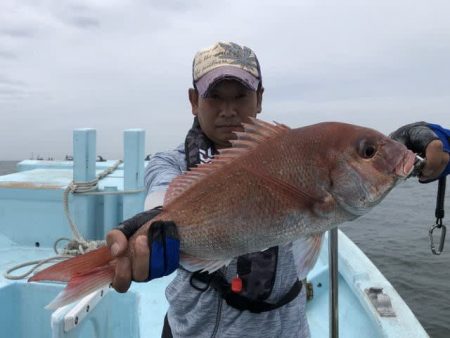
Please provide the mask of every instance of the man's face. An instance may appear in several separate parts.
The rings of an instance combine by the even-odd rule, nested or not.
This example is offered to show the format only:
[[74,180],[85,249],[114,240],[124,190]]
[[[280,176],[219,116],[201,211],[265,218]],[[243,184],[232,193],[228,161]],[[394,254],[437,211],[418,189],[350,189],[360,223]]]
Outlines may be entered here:
[[263,89],[257,92],[250,90],[239,82],[234,80],[223,80],[210,89],[206,98],[202,98],[195,89],[190,89],[189,94],[193,114],[198,117],[201,128],[208,138],[212,140],[218,148],[226,147],[230,146],[229,140],[237,137],[231,132],[243,130],[241,123],[249,121],[249,117],[255,117],[261,110],[262,97]]

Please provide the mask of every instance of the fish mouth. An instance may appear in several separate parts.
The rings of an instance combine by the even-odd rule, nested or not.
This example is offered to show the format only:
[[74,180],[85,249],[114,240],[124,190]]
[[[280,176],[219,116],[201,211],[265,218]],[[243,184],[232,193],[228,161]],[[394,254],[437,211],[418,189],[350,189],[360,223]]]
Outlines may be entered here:
[[412,151],[408,150],[404,153],[404,155],[403,156],[396,165],[394,169],[394,173],[398,178],[405,179],[409,177],[415,169],[414,165],[416,160],[416,156]]

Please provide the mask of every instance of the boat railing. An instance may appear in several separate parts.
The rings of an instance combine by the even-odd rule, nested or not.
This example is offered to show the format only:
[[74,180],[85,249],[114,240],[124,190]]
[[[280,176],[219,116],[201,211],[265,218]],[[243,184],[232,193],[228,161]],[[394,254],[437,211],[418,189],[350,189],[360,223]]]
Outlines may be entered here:
[[52,336],[55,337],[66,337],[68,333],[80,325],[90,314],[109,291],[110,287],[106,286],[84,297],[74,305],[60,308],[53,313],[51,318]]
[[328,246],[328,250],[329,278],[329,338],[339,338],[339,319],[338,296],[338,227],[329,230]]

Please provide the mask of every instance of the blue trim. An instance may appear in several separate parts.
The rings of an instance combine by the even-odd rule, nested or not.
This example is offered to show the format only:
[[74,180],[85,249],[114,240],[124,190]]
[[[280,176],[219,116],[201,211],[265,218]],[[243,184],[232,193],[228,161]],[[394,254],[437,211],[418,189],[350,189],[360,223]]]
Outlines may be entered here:
[[152,246],[149,269],[149,280],[157,278],[159,278],[165,275],[164,273],[166,269],[165,268],[164,250],[163,246],[161,242],[156,240],[152,242]]
[[[439,138],[443,144],[443,150],[448,153],[450,154],[450,130],[442,127],[440,125],[428,123],[428,127],[433,130],[433,131]],[[449,161],[446,167],[440,176],[433,180],[433,181],[442,177],[447,176],[450,172],[450,161]]]
[[165,275],[169,275],[170,274],[178,268],[179,264],[179,255],[180,241],[176,239],[170,238],[166,238],[166,259],[167,263],[165,271]]
[[180,241],[172,238],[163,236],[165,239],[165,244],[158,240],[154,240],[152,243],[152,247],[151,254],[149,262],[149,276],[148,281],[153,279],[158,278],[169,275],[178,268],[179,264],[179,255]]

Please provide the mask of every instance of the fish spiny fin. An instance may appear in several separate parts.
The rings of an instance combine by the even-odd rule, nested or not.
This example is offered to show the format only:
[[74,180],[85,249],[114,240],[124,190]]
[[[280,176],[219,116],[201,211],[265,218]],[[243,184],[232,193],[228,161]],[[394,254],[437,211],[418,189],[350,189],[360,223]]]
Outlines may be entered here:
[[29,282],[34,281],[40,281],[44,280],[49,281],[56,281],[67,282],[76,274],[81,274],[88,273],[96,268],[104,265],[113,259],[111,255],[108,247],[105,246],[100,248],[79,256],[76,256],[67,260],[60,262],[38,272],[28,280]]
[[244,128],[245,132],[248,136],[254,135],[258,135],[267,138],[271,138],[284,133],[290,130],[290,128],[283,124],[280,124],[276,122],[273,124],[254,118],[250,117],[251,123],[243,123]]
[[185,254],[181,254],[180,259],[180,265],[187,270],[192,272],[201,270],[201,272],[206,272],[211,273],[218,270],[223,267],[229,265],[232,259],[217,260],[204,260]]
[[323,240],[323,234],[316,234],[311,236],[301,238],[291,243],[292,247],[292,251],[296,267],[297,273],[299,279],[304,279],[309,272],[315,264],[318,258],[322,244]]
[[105,265],[94,269],[88,273],[77,275],[71,278],[64,290],[60,292],[54,300],[46,306],[46,309],[54,310],[58,308],[71,303],[82,298],[87,295],[101,288],[110,284],[113,280],[115,269],[114,265]]
[[250,118],[251,123],[243,123],[245,132],[235,132],[237,139],[230,141],[233,147],[220,150],[218,154],[208,163],[201,164],[197,167],[193,168],[189,171],[175,178],[170,184],[164,199],[164,205],[165,207],[191,187],[200,182],[210,173],[226,166],[235,160],[247,154],[257,148],[261,144],[265,144],[269,140],[288,132],[290,128],[284,125],[277,123],[273,124],[254,118]]

